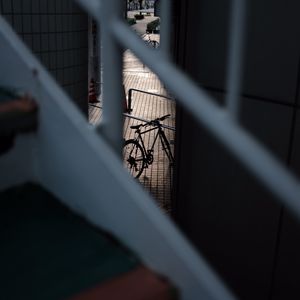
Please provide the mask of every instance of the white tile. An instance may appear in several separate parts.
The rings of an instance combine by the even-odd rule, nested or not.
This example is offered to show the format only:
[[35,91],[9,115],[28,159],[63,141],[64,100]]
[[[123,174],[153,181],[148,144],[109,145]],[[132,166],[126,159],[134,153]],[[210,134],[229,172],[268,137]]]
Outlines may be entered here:
[[14,13],[18,13],[17,14],[22,12],[22,9],[21,0],[13,0],[13,5]]
[[63,31],[63,16],[59,15],[56,15],[56,30],[59,32]]
[[62,68],[63,66],[63,52],[58,52],[57,55],[57,68]]
[[48,51],[49,49],[49,47],[48,34],[42,34],[41,37],[41,50],[44,51]]
[[13,23],[13,19],[12,15],[5,15],[3,16],[8,23],[11,24]]
[[41,50],[41,39],[39,34],[34,34],[33,37],[33,50],[37,52],[40,52]]
[[52,69],[56,69],[57,65],[57,54],[54,52],[52,52],[52,54],[51,52],[49,56],[50,60],[50,68]]
[[42,59],[43,63],[47,69],[48,67],[49,69],[50,63],[49,55],[48,53],[44,53],[43,55],[42,53]]
[[22,16],[20,15],[14,15],[13,19],[13,23],[14,29],[16,32],[21,33],[23,32],[23,27]]
[[57,49],[56,38],[56,34],[54,33],[49,33],[49,50],[52,51],[58,50]]
[[27,46],[31,49],[33,48],[33,40],[32,36],[27,34],[27,35],[24,36],[24,40]]
[[51,1],[48,1],[48,13],[52,14],[55,13],[55,7],[56,3],[55,2],[57,1],[53,0],[49,0]]
[[40,2],[38,0],[35,0],[31,1],[31,3],[32,13],[37,14],[40,12]]
[[23,15],[22,22],[23,20],[23,32],[26,33],[32,33],[32,29],[31,16],[29,15]]
[[11,0],[2,0],[3,9],[3,13],[5,14],[10,13],[12,13],[12,4]]
[[58,50],[62,50],[63,48],[63,34],[61,33],[56,33],[56,39],[57,47],[56,45],[57,49]]
[[48,16],[49,28],[49,32],[55,32],[57,30],[56,27],[56,16],[53,14],[52,14]]
[[32,20],[32,32],[39,32],[41,31],[40,20],[40,16],[36,15],[33,15],[31,16]]
[[62,13],[62,2],[64,1],[60,0],[51,0],[56,2],[55,3],[56,13]]
[[63,45],[63,49],[65,50],[69,48],[68,41],[68,35],[66,32],[62,34]]
[[39,0],[40,6],[40,12],[42,13],[46,13],[48,12],[48,8],[47,5],[48,7],[47,3],[48,5],[48,0]]
[[40,27],[42,32],[47,33],[49,31],[49,27],[48,16],[46,15],[41,15],[40,18]]
[[31,2],[33,1],[27,0],[20,0],[20,1],[22,4],[22,13],[31,14],[32,12],[32,6]]

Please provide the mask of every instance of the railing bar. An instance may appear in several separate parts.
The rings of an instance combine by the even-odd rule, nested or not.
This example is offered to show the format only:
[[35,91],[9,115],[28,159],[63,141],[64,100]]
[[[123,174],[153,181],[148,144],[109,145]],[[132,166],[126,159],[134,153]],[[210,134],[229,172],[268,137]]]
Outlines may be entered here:
[[103,109],[102,120],[98,127],[98,128],[111,145],[114,150],[121,156],[122,143],[123,121],[122,115],[123,111],[122,90],[122,61],[123,57],[121,48],[111,33],[111,29],[110,27],[113,20],[121,19],[122,11],[118,1],[103,0],[100,12],[100,18],[107,21],[101,23],[100,30],[101,41],[103,46],[101,51],[101,55],[103,66]]
[[240,97],[242,77],[243,62],[244,44],[244,40],[246,20],[246,0],[231,0],[232,6],[231,26],[229,34],[229,40],[228,63],[227,86],[227,90],[226,103],[230,116],[235,120],[239,119],[238,118]]
[[131,92],[129,91],[134,91],[146,94],[155,96],[164,98],[170,100],[174,101],[174,99],[170,97],[160,94],[151,92],[148,92],[143,90],[132,88],[131,88],[127,91]]
[[287,205],[291,212],[300,218],[300,191],[299,182],[277,159],[242,128],[237,126],[233,120],[229,118],[225,111],[214,102],[202,89],[197,86],[174,66],[163,58],[163,56],[150,50],[138,39],[133,32],[121,22],[116,22],[112,24],[112,29],[117,39],[127,48],[131,49],[137,57],[148,65],[160,78],[168,87],[189,112],[193,115],[198,122],[202,124],[240,160],[256,177],[260,179],[265,186],[272,192],[283,205]]
[[166,96],[164,95],[159,94],[145,91],[137,89],[131,88],[130,90],[129,88],[128,95],[128,110],[129,112],[132,111],[132,92],[134,91],[146,94],[155,96],[160,97],[167,99],[171,101],[174,101],[174,99]]
[[160,2],[161,7],[160,22],[161,23],[160,28],[160,48],[166,59],[169,58],[170,54],[170,40],[171,34],[170,34],[171,14],[171,9],[170,0],[164,0]]

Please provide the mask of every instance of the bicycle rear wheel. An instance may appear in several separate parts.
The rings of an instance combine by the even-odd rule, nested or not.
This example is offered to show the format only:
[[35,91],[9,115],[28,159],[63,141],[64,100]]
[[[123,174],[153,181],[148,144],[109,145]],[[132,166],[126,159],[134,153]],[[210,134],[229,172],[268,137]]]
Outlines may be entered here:
[[123,160],[125,168],[126,168],[133,177],[138,178],[141,174],[143,171],[145,164],[145,157],[144,152],[140,144],[136,141],[132,139],[125,141],[125,143],[123,149]]

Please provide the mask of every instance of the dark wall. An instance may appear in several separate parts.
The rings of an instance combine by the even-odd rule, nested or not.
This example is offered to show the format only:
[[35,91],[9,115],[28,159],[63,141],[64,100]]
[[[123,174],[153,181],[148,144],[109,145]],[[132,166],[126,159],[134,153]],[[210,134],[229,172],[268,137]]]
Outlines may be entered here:
[[3,16],[33,52],[65,90],[87,117],[88,109],[88,41],[87,37],[88,27],[88,21],[87,16],[73,0],[0,0],[0,12]]
[[[300,225],[291,216],[259,182],[242,166],[203,128],[195,123],[190,115],[179,107],[177,114],[177,166],[174,186],[176,186],[174,203],[175,219],[188,236],[241,299],[295,299],[300,297],[300,290],[298,282],[300,275],[300,259],[298,255],[300,248]],[[297,1],[270,0],[260,1],[248,1],[248,20],[243,94],[241,98],[240,121],[242,126],[252,134],[285,164],[299,175],[300,171],[299,137],[300,131],[299,83],[300,20],[298,16],[300,5]],[[177,63],[200,85],[204,87],[216,100],[220,105],[224,104],[227,61],[227,54],[230,4],[229,0],[189,0],[175,1],[174,12],[177,27],[175,35]]]

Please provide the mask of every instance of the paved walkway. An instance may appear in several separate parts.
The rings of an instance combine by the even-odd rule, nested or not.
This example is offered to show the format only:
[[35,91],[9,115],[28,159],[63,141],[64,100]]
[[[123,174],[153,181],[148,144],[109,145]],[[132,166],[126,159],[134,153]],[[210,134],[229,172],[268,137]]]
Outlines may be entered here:
[[[163,208],[166,212],[170,212],[172,173],[173,169],[169,166],[169,161],[161,147],[160,141],[154,149],[154,161],[152,165],[144,171],[138,180],[153,196],[157,201],[158,205]],[[156,96],[145,94],[141,92],[134,91],[132,95],[132,110],[131,114],[132,118],[126,117],[124,125],[124,136],[126,140],[134,136],[134,131],[129,126],[142,122],[133,118],[150,120],[170,113],[171,117],[165,120],[162,124],[175,128],[175,101]],[[124,56],[124,69],[123,74],[126,93],[128,95],[129,89],[135,89],[143,91],[167,96],[167,93],[158,78],[146,67],[127,49]],[[100,102],[97,107],[90,105],[90,121],[93,125],[101,120],[102,110],[102,103]],[[175,134],[175,130],[165,129],[168,140],[173,144]],[[154,137],[153,131],[145,138],[146,144],[150,145]],[[173,149],[173,145],[170,147]]]
[[[158,17],[153,16],[153,14],[152,12],[150,16],[144,16],[144,19],[140,20],[136,20],[136,24],[132,25],[131,27],[138,35],[142,35],[146,33],[146,31],[147,23],[148,23],[158,18]],[[135,14],[139,14],[139,11],[128,11],[128,16],[129,18],[133,18]]]

